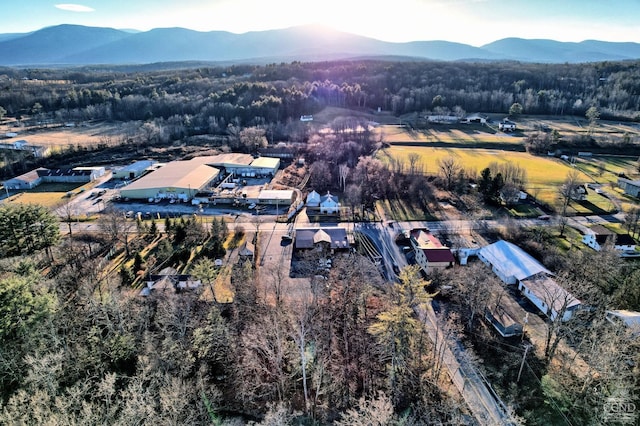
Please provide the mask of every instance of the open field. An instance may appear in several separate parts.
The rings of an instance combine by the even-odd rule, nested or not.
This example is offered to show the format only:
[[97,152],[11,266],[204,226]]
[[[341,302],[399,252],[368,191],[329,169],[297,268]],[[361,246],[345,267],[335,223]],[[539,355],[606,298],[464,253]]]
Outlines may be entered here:
[[[128,132],[126,127],[132,127],[130,123],[124,125],[120,123],[113,123],[100,122],[96,123],[82,123],[82,125],[74,127],[66,127],[62,126],[54,127],[27,128],[23,127],[16,127],[11,123],[0,125],[0,134],[4,134],[7,132],[14,132],[19,134],[16,137],[3,139],[2,143],[12,143],[19,140],[25,140],[30,144],[44,146],[54,149],[57,147],[80,146],[92,146],[100,144],[110,145],[119,142],[120,137]],[[135,128],[139,125],[135,123]]]
[[392,145],[434,145],[451,144],[477,146],[489,144],[494,145],[504,145],[504,149],[517,150],[523,150],[522,146],[523,140],[520,136],[499,132],[495,132],[491,128],[479,125],[472,124],[470,125],[438,125],[431,128],[415,131],[410,131],[403,127],[398,125],[383,125],[376,128],[376,133],[382,137],[383,141]]
[[[568,173],[573,170],[569,164],[559,159],[533,156],[527,153],[493,150],[477,149],[414,147],[393,146],[380,151],[379,158],[383,161],[388,161],[390,157],[402,159],[408,165],[408,154],[417,152],[428,174],[438,174],[438,161],[446,157],[454,157],[466,170],[474,170],[478,173],[493,162],[502,163],[506,162],[518,165],[526,170],[529,184],[536,186],[558,185],[564,182]],[[583,174],[584,182],[592,181],[588,176]]]
[[[588,121],[585,117],[573,116],[550,117],[540,116],[528,116],[524,115],[515,119],[519,128],[525,131],[533,131],[545,127],[551,130],[556,130],[564,136],[568,136],[580,134],[586,134],[590,131]],[[624,135],[625,133],[633,135],[640,135],[640,127],[635,123],[624,123],[600,120],[592,130],[593,136],[616,135]]]
[[75,194],[84,187],[88,188],[92,185],[79,183],[44,183],[30,190],[20,190],[19,192],[9,191],[9,198],[4,202],[20,204],[37,204],[42,205],[48,208],[54,209],[66,202],[69,201],[69,193],[72,192]]

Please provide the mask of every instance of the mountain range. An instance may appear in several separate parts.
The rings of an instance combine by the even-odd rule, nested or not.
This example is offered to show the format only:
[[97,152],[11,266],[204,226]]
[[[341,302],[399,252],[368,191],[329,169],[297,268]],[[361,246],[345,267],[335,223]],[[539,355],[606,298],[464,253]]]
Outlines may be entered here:
[[97,64],[145,64],[167,62],[196,61],[219,63],[267,63],[298,60],[311,61],[359,58],[390,57],[407,60],[468,61],[512,61],[554,63],[575,63],[640,59],[640,43],[609,42],[589,40],[578,43],[539,39],[506,38],[478,47],[446,41],[418,41],[402,43],[387,42],[317,26],[305,26],[238,34],[221,31],[202,32],[181,28],[163,28],[140,32],[107,28],[72,25],[59,25],[24,34],[0,34],[0,65],[17,67],[32,66],[73,66]]

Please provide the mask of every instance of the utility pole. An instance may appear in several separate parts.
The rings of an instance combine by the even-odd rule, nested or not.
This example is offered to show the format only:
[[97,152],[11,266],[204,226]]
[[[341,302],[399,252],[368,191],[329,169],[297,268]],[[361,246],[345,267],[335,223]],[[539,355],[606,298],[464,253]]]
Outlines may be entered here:
[[523,368],[528,350],[532,347],[530,344],[526,344],[525,346],[525,350],[523,356],[521,364],[517,378],[516,383],[518,383],[520,379]]

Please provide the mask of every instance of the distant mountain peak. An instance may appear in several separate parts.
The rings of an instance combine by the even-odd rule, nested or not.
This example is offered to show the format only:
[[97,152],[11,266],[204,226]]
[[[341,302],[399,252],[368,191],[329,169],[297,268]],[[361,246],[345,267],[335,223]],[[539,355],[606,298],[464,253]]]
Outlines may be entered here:
[[0,66],[35,66],[105,64],[135,64],[189,61],[262,63],[298,60],[309,61],[357,58],[394,57],[418,60],[456,61],[460,60],[477,61],[509,60],[556,63],[640,59],[640,43],[619,43],[589,40],[578,43],[572,43],[541,39],[506,38],[478,47],[441,40],[398,43],[387,42],[336,30],[321,23],[266,31],[255,31],[239,34],[223,31],[202,32],[181,28],[158,28],[147,31],[127,30],[66,24],[61,24],[25,34],[0,34]]

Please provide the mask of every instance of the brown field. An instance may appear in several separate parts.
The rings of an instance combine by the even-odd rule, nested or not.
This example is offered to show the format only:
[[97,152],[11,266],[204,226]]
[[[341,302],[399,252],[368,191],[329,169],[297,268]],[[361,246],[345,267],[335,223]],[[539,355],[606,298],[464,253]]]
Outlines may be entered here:
[[14,132],[18,133],[18,137],[2,139],[2,143],[10,143],[20,140],[25,140],[30,144],[44,146],[53,149],[57,147],[78,146],[94,146],[102,143],[108,145],[112,145],[120,141],[121,136],[127,133],[129,129],[138,127],[139,123],[112,123],[101,122],[97,123],[83,123],[75,127],[66,127],[62,126],[52,127],[27,128],[23,127],[16,127],[7,123],[0,126],[0,134],[3,135],[8,132]]
[[471,145],[478,144],[494,143],[509,145],[518,145],[522,144],[522,138],[517,136],[500,132],[493,132],[490,128],[486,128],[476,125],[457,125],[453,126],[441,125],[418,131],[409,131],[405,128],[398,125],[383,125],[376,128],[375,132],[382,137],[384,142],[391,144],[422,143],[426,146],[430,143],[446,143],[467,144]]

